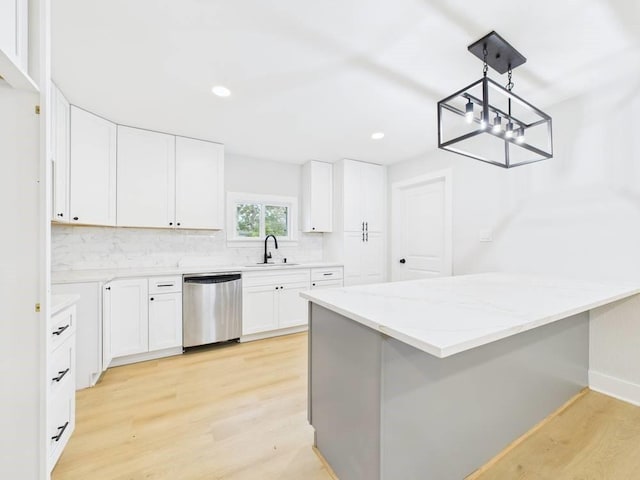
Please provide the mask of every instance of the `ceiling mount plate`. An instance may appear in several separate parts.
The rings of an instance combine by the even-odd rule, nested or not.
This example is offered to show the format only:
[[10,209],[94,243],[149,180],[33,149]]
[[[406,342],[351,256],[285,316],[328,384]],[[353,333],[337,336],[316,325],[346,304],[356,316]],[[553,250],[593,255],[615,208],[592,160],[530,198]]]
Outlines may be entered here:
[[498,34],[494,30],[490,33],[468,46],[468,50],[481,60],[484,61],[484,50],[486,47],[487,53],[487,64],[499,73],[503,74],[507,72],[509,68],[514,69],[526,62],[526,58]]

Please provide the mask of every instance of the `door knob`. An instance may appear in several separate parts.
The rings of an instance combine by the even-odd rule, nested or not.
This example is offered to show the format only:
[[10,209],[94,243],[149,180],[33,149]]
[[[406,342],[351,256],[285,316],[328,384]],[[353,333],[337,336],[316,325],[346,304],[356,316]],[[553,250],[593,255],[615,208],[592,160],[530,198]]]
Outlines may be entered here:
[[406,259],[403,258],[399,260],[399,263],[404,264],[406,263]]

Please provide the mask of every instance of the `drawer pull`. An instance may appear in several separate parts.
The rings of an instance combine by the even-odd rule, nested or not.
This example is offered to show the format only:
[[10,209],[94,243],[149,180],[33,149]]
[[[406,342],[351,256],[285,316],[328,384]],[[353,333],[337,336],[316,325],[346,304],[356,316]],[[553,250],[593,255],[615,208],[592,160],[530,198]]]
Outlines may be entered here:
[[333,274],[333,272],[329,273],[325,273],[322,275],[327,276],[332,276]]
[[53,335],[57,335],[57,336],[61,335],[64,331],[70,327],[70,324],[67,324],[67,325],[59,327],[57,330],[52,332]]
[[155,285],[159,288],[162,287],[173,287],[174,285],[174,283],[171,283],[167,284],[159,284]]
[[63,379],[66,374],[70,371],[70,368],[68,368],[62,371],[58,371],[58,376],[52,378],[52,381],[59,382]]
[[59,431],[57,435],[51,437],[51,440],[53,440],[56,442],[58,442],[61,438],[69,424],[68,420],[64,425],[57,427],[57,428]]

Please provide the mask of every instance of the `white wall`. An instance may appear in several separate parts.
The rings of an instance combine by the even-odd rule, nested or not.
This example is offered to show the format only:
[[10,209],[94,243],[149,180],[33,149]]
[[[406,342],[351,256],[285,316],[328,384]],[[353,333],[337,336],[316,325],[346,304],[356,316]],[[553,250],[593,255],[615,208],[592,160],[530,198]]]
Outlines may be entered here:
[[[54,271],[72,269],[120,268],[175,266],[180,261],[191,266],[196,262],[209,266],[222,265],[245,265],[261,261],[264,247],[261,243],[253,247],[227,246],[225,231],[212,231],[66,226],[53,225],[52,230],[52,267]],[[298,197],[300,204],[301,176],[301,165],[255,159],[225,154],[225,191],[291,196]],[[297,245],[281,245],[278,250],[270,249],[277,261],[284,256],[290,262],[302,263],[322,261],[322,234],[306,234],[300,232]]]
[[[453,236],[454,274],[490,271],[535,272],[601,280],[640,280],[640,120],[640,92],[626,97],[631,90],[629,85],[627,89],[612,91],[603,98],[602,92],[565,102],[547,110],[553,117],[555,154],[552,160],[506,170],[443,151],[433,152],[422,157],[392,165],[388,172],[389,184],[450,166],[453,171]],[[479,243],[480,229],[490,229],[493,233],[493,243]]]
[[[636,75],[583,96],[545,110],[553,116],[555,156],[551,160],[507,170],[443,151],[433,152],[422,157],[392,165],[388,172],[389,183],[447,167],[453,169],[453,242],[454,274],[496,271],[538,273],[603,281],[640,283],[640,93]],[[628,301],[624,309],[625,315],[594,312],[591,333],[591,378],[600,382],[594,388],[640,404],[640,346],[638,342],[640,319],[636,302]],[[487,228],[493,230],[493,243],[479,243],[479,230]]]

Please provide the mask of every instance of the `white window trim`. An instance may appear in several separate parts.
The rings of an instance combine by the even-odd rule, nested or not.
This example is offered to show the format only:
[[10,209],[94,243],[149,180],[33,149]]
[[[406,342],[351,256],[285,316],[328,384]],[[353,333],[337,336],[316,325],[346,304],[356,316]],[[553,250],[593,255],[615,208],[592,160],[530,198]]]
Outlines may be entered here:
[[288,222],[289,220],[288,230],[289,234],[288,238],[278,238],[278,243],[285,245],[297,245],[298,241],[298,198],[285,196],[262,194],[231,192],[227,192],[227,213],[226,217],[227,227],[227,243],[235,247],[240,247],[244,246],[253,247],[264,241],[264,237],[249,238],[245,237],[238,237],[236,229],[236,205],[239,203],[252,203],[265,204],[279,206],[287,206],[289,209]]

